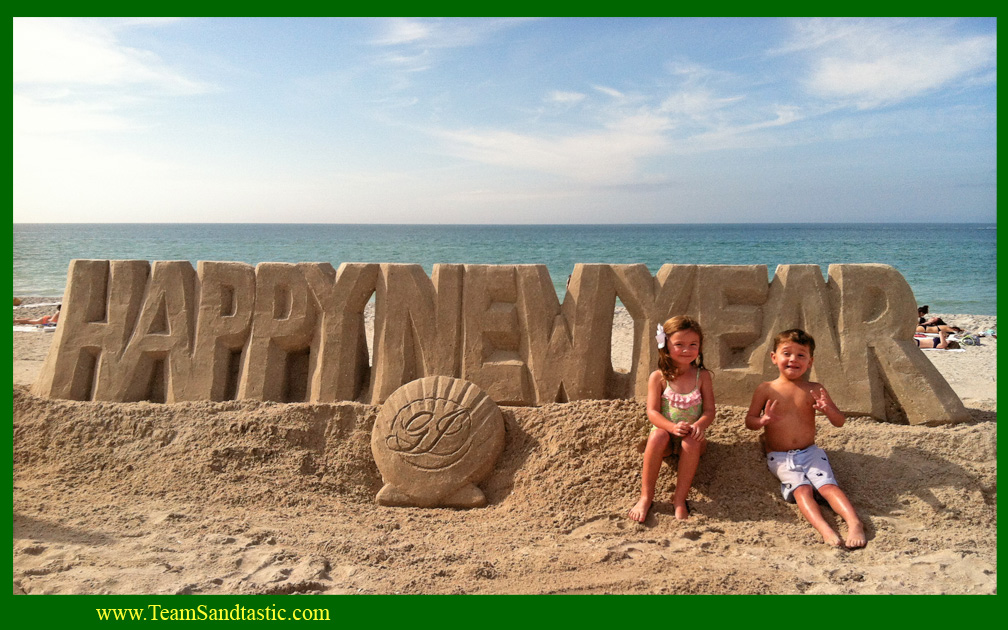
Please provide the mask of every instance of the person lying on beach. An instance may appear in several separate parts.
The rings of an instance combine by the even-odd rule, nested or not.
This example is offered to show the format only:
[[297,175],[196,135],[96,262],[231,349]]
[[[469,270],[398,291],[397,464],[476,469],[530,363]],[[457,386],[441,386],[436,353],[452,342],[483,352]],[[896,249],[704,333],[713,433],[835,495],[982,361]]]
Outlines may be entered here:
[[649,377],[646,407],[648,419],[652,425],[643,450],[642,488],[639,500],[628,513],[629,519],[644,523],[652,503],[663,458],[675,453],[679,454],[676,485],[673,497],[674,514],[677,519],[686,520],[691,510],[686,500],[701,457],[707,446],[705,432],[715,418],[715,407],[711,373],[704,367],[702,349],[703,338],[701,326],[690,317],[678,316],[669,319],[657,328],[658,368]]
[[55,313],[35,319],[27,318],[14,318],[13,323],[16,325],[20,324],[37,325],[54,325],[58,322],[61,305],[57,305]]
[[923,333],[939,333],[962,332],[961,328],[949,325],[941,318],[936,316],[932,317],[927,317],[929,310],[929,305],[924,305],[918,307],[918,324],[916,328],[916,332]]
[[930,349],[959,349],[959,344],[954,341],[948,341],[948,332],[944,331],[939,331],[937,337],[914,337],[914,340],[919,348]]
[[[814,443],[816,428],[815,411],[821,411],[834,426],[841,427],[846,419],[821,384],[802,379],[812,365],[815,345],[814,337],[799,329],[791,329],[776,335],[770,358],[779,371],[778,379],[760,384],[756,389],[745,420],[746,428],[753,430],[763,429],[768,468],[781,480],[781,491],[786,501],[797,503],[800,511],[819,533],[827,544],[837,547],[858,548],[866,546],[866,539],[863,524],[847,496],[838,486],[825,452]],[[824,518],[815,499],[816,490],[847,524],[847,537],[844,541]]]

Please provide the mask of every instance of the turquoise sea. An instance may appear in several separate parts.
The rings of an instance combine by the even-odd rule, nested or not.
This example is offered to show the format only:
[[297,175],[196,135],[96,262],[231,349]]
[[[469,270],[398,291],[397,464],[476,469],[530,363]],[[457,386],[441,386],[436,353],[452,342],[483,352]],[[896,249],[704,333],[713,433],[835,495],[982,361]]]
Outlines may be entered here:
[[332,224],[13,224],[13,293],[17,296],[62,296],[69,261],[76,258],[166,260],[208,260],[259,262],[380,262],[419,263],[429,273],[434,263],[546,264],[562,300],[566,281],[575,263],[645,263],[653,274],[664,264],[766,264],[771,277],[777,264],[819,264],[825,273],[830,263],[884,263],[894,266],[906,277],[919,303],[929,305],[932,312],[996,315],[996,224],[780,224],[590,225],[354,225]]

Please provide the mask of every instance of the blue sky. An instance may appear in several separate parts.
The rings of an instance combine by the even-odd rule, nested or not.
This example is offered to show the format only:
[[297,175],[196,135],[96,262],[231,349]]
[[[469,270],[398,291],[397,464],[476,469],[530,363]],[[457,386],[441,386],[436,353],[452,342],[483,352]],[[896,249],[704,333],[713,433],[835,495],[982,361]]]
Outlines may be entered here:
[[13,18],[13,222],[622,223],[828,221],[996,221],[996,19],[573,18],[531,19],[262,18],[110,19]]

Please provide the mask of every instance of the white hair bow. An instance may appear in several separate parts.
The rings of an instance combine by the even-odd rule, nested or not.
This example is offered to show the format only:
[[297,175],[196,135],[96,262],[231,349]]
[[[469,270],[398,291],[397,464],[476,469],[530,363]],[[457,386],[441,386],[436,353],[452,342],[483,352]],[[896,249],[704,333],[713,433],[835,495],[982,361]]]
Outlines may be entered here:
[[662,325],[658,323],[656,337],[657,343],[657,347],[660,349],[665,347],[666,343],[666,334]]

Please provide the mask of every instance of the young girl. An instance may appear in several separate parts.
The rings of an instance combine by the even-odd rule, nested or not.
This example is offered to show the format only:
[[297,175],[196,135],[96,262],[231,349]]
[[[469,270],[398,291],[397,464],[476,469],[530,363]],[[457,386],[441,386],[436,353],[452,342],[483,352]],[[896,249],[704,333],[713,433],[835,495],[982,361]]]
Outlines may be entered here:
[[644,449],[641,496],[638,502],[629,512],[629,517],[639,523],[645,520],[653,500],[657,478],[663,458],[674,453],[679,453],[677,480],[673,500],[676,519],[683,520],[689,516],[689,509],[686,499],[701,456],[706,450],[705,432],[716,416],[711,374],[703,365],[702,347],[703,335],[699,324],[691,318],[681,316],[671,318],[657,328],[658,368],[650,375],[646,408],[649,421],[653,424]]

